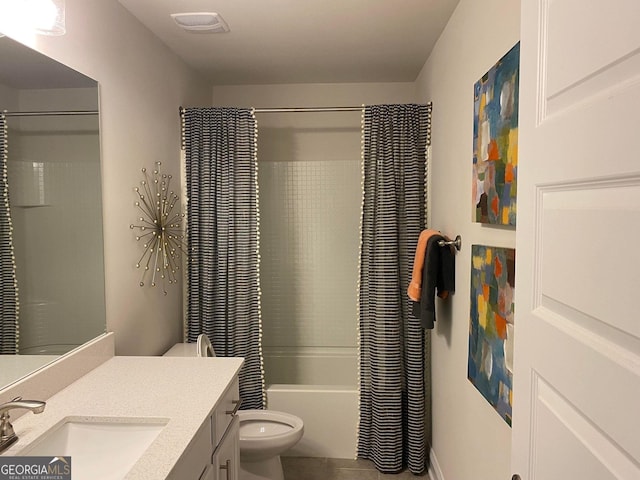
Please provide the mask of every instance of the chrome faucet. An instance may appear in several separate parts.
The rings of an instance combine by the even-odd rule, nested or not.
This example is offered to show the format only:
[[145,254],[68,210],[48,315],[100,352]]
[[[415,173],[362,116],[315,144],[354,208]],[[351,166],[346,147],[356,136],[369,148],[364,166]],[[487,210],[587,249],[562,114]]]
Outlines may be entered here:
[[19,439],[18,438],[9,420],[10,417],[8,412],[13,409],[19,408],[31,410],[33,413],[38,414],[44,411],[46,403],[42,401],[30,400],[22,400],[22,397],[17,397],[12,400],[3,404],[0,404],[0,453],[8,448]]

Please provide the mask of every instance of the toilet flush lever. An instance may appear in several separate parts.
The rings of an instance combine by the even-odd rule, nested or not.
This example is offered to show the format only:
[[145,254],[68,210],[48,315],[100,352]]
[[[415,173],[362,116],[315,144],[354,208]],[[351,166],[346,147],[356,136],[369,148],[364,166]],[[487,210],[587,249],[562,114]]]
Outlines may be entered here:
[[244,400],[240,399],[238,400],[234,400],[231,402],[235,405],[234,406],[233,410],[227,410],[225,413],[228,415],[235,416],[237,412],[241,405],[242,405],[243,401]]

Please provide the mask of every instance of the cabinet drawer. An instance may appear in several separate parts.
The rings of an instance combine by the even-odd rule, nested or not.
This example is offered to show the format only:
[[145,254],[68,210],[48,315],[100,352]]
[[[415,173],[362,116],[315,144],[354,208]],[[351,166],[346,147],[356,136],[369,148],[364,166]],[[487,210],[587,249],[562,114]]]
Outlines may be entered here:
[[214,418],[215,424],[214,441],[214,445],[218,445],[224,435],[227,428],[235,416],[240,403],[238,378],[236,377],[229,387],[215,411]]

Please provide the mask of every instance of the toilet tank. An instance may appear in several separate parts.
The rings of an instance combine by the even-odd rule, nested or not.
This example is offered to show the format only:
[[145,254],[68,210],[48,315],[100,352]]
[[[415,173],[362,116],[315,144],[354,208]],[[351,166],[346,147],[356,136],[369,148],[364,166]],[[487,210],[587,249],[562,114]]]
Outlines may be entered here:
[[197,343],[177,343],[166,352],[163,356],[186,357],[197,357]]
[[176,344],[166,352],[163,356],[202,357],[216,357],[215,352],[209,338],[204,334],[200,334],[197,339],[197,342],[193,343],[180,343]]

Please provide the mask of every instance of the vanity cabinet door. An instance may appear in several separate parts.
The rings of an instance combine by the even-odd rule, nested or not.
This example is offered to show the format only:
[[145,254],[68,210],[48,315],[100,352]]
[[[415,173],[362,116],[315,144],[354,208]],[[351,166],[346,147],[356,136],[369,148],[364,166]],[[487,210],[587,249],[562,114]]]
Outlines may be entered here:
[[240,453],[239,448],[239,420],[237,416],[234,416],[232,421],[224,435],[221,442],[218,445],[212,457],[212,462],[215,473],[214,480],[238,480],[239,474]]
[[213,449],[212,438],[212,418],[208,417],[194,437],[189,446],[168,476],[168,480],[198,480],[206,478],[206,472],[207,468],[210,464],[211,453]]
[[216,472],[212,465],[208,465],[208,466],[205,471],[202,475],[199,480],[216,480]]
[[240,455],[239,450],[239,419],[236,413],[239,406],[239,394],[238,377],[236,376],[213,412],[202,425],[177,463],[166,480],[238,480]]
[[225,393],[215,412],[215,435],[214,444],[219,444],[229,425],[236,415],[236,413],[240,405],[239,386],[238,378],[236,377]]

